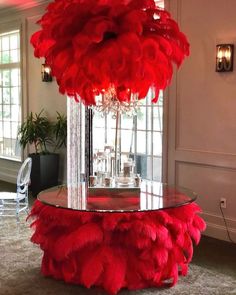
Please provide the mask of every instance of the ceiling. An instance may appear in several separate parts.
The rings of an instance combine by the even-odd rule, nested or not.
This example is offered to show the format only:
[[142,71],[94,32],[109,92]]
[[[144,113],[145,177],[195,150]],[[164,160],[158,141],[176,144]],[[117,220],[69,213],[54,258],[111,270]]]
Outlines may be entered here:
[[[19,10],[30,8],[38,5],[41,4],[50,2],[50,0],[0,0],[0,10],[6,9],[10,9]],[[163,0],[155,0],[156,3],[161,2],[161,7],[163,4]]]
[[33,7],[50,1],[46,0],[0,0],[0,9],[4,9],[13,8],[17,10],[19,10]]

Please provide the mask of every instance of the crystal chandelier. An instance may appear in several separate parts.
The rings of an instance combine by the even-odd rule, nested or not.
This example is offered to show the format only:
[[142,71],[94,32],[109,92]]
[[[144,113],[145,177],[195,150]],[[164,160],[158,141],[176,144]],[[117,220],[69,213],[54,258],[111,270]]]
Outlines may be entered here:
[[103,89],[103,94],[98,96],[96,96],[96,105],[91,108],[96,111],[97,111],[103,115],[103,116],[109,113],[113,114],[112,115],[112,118],[117,118],[117,116],[121,114],[125,114],[128,116],[132,116],[136,114],[140,107],[140,105],[137,94],[130,93],[130,89],[127,90],[127,91],[129,95],[129,100],[123,101],[118,100],[115,88],[112,84],[107,90]]

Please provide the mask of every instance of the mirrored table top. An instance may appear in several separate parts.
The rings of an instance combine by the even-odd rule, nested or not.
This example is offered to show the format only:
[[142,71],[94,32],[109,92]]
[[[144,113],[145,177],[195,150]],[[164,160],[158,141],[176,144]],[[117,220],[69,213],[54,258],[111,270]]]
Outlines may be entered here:
[[83,189],[82,198],[71,201],[69,196],[70,190],[64,185],[55,187],[42,191],[38,196],[38,200],[45,204],[54,206],[56,207],[70,209],[83,211],[102,212],[124,212],[147,211],[158,210],[178,207],[192,202],[197,199],[197,194],[188,189],[157,182],[142,181],[141,188],[135,188],[93,188]]

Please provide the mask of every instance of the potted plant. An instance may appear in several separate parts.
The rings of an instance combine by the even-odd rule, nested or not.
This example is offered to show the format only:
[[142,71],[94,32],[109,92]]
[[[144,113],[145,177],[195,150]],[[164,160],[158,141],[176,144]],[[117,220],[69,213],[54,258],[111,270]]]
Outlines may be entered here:
[[63,147],[63,146],[66,147],[67,141],[67,117],[63,114],[59,114],[61,113],[57,112],[57,119],[55,123],[53,124],[52,129],[53,134],[55,138],[54,143],[55,141],[55,147],[54,151]]
[[43,115],[43,110],[39,113],[30,113],[25,122],[23,122],[19,130],[18,136],[20,144],[24,148],[29,144],[34,147],[34,152],[29,154],[32,159],[31,186],[32,193],[35,197],[40,191],[49,187],[54,186],[58,184],[59,160],[59,154],[55,151],[63,146],[66,146],[67,128],[67,123],[66,116],[61,114],[57,112],[56,122],[51,122],[47,117]]

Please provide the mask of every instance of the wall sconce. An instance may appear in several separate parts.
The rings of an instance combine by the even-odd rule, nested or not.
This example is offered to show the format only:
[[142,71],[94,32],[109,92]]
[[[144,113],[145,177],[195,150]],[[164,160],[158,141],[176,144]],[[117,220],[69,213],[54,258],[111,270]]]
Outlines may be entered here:
[[46,64],[42,64],[41,72],[42,76],[42,81],[45,82],[50,82],[52,81],[51,68]]
[[216,72],[226,72],[233,71],[233,63],[234,45],[232,44],[220,44],[216,45]]

